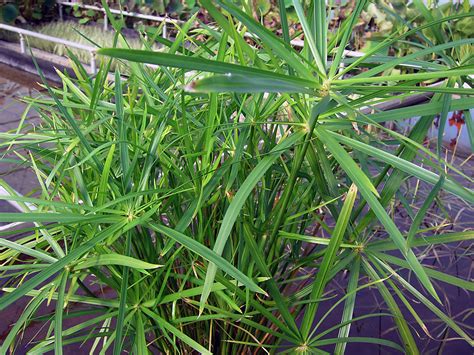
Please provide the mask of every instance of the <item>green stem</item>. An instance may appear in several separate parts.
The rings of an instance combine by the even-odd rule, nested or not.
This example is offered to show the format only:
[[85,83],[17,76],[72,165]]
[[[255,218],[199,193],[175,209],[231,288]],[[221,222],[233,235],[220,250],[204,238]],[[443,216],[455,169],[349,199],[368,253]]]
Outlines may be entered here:
[[[286,43],[290,44],[291,39],[290,39],[288,22],[286,12],[285,0],[279,0],[279,9],[280,21],[282,30],[283,38]],[[288,70],[290,75],[293,75],[294,73],[293,69],[289,66],[288,65]]]
[[286,14],[286,10],[285,1],[283,0],[279,0],[279,9],[280,21],[282,30],[283,38],[286,43],[290,44],[289,28]]
[[[119,313],[117,318],[117,322],[116,335],[113,352],[114,355],[118,355],[122,353],[122,342],[123,324],[127,310],[127,294],[129,274],[129,267],[124,267],[123,272],[123,277],[121,286],[120,295]],[[125,251],[125,255],[129,256],[131,251],[131,233],[127,233]]]
[[317,115],[310,124],[309,130],[305,137],[303,145],[292,168],[288,183],[283,193],[283,196],[275,208],[278,210],[277,214],[269,240],[271,244],[271,250],[267,259],[267,262],[271,262],[273,259],[277,244],[277,235],[285,216],[286,210],[290,201],[297,178],[298,173],[301,167],[307,152],[313,132],[318,120],[319,115]]

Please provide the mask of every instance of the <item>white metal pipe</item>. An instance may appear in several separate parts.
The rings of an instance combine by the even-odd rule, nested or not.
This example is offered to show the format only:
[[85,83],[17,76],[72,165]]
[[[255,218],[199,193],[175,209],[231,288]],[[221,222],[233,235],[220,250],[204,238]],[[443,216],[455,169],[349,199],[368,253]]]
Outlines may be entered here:
[[[20,205],[17,201],[11,200],[3,200],[6,202],[12,206],[12,207],[21,212],[25,211],[24,210],[23,206]],[[4,187],[0,186],[0,195],[3,196],[11,196],[10,192],[5,189]],[[30,210],[36,210],[37,208],[36,206],[30,203],[26,202],[23,204]],[[14,194],[13,195],[19,196],[23,196],[21,194],[14,190],[13,189]]]
[[108,29],[108,18],[106,13],[104,11],[104,15],[103,22],[104,22],[103,27],[104,31],[107,31]]
[[26,49],[24,35],[20,33],[19,35],[20,41],[20,50],[22,54],[25,54],[26,53]]
[[15,32],[21,34],[25,36],[29,36],[38,38],[46,40],[51,42],[58,43],[68,46],[89,51],[96,51],[96,47],[89,46],[75,42],[70,41],[60,38],[47,35],[32,31],[27,30],[13,26],[2,24],[0,24],[0,28],[5,30]]
[[96,53],[95,51],[91,51],[90,54],[90,69],[92,75],[96,74]]
[[[110,9],[110,13],[117,14],[132,17],[150,20],[160,22],[165,22],[165,26],[163,28],[163,39],[168,37],[166,24],[183,24],[184,21],[172,19],[166,17],[142,14],[133,12],[123,11],[115,9]],[[107,16],[104,8],[99,7],[91,5],[86,5],[75,2],[58,1],[57,3],[61,6],[74,6],[82,8],[87,9],[104,12],[104,30],[107,30],[106,20]],[[345,51],[344,55],[355,57],[360,57],[364,55],[364,53],[353,51]],[[302,48],[304,45],[304,41],[295,39],[291,41],[291,45],[295,47]],[[252,38],[256,37],[251,33],[247,32],[243,35],[248,38]],[[212,28],[216,27],[210,26]]]
[[10,231],[15,227],[26,223],[28,222],[15,222],[13,223],[8,224],[1,226],[0,227],[0,231]]
[[166,39],[168,38],[167,31],[167,24],[165,23],[163,24],[162,33],[162,37]]
[[63,9],[63,5],[59,4],[58,8],[60,21],[63,22],[64,20]]
[[[166,17],[151,15],[142,14],[134,12],[118,10],[116,9],[110,9],[111,13],[125,16],[132,17],[154,21],[160,22],[164,22],[174,24],[181,24],[185,22],[173,19]],[[91,5],[86,5],[78,3],[70,2],[57,2],[58,4],[66,6],[75,6],[81,8],[87,9],[104,12],[105,11],[103,8]]]

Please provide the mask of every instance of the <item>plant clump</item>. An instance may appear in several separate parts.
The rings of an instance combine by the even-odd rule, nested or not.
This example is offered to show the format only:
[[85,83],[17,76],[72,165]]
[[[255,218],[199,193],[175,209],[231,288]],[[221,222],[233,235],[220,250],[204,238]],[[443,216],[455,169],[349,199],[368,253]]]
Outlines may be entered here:
[[[16,163],[34,170],[39,186],[33,195],[21,196],[0,180],[8,195],[0,198],[18,202],[24,213],[0,213],[0,222],[21,223],[21,231],[3,230],[0,242],[0,270],[3,281],[0,311],[26,298],[29,302],[3,342],[0,353],[22,348],[21,332],[37,321],[45,327],[27,346],[29,352],[61,352],[72,345],[90,352],[173,353],[343,353],[355,343],[413,354],[420,353],[420,343],[431,337],[442,342],[445,333],[465,344],[473,344],[468,328],[449,314],[442,290],[448,286],[473,291],[473,282],[429,262],[439,246],[468,243],[474,238],[472,230],[447,231],[445,221],[432,225],[431,207],[444,208],[442,200],[448,196],[466,207],[474,204],[473,179],[444,157],[441,142],[430,150],[423,142],[436,117],[446,124],[449,111],[462,111],[467,119],[473,106],[472,68],[450,52],[473,40],[463,39],[447,42],[451,32],[441,30],[466,14],[457,14],[441,19],[428,19],[424,25],[390,35],[355,59],[344,51],[352,45],[351,35],[369,1],[357,1],[334,38],[330,35],[325,1],[291,2],[304,34],[304,49],[291,47],[285,1],[279,1],[280,37],[256,20],[252,10],[228,0],[200,0],[215,25],[193,30],[191,18],[161,52],[153,51],[154,37],[143,38],[141,49],[132,48],[116,23],[118,46],[98,50],[104,58],[96,75],[88,76],[77,58],[71,57],[76,78],[61,73],[61,87],[46,86],[48,94],[28,101],[41,117],[41,123],[28,130],[21,126],[15,132],[1,133],[1,146],[16,157]],[[434,43],[397,57],[382,52],[425,30],[436,32]],[[355,322],[381,319],[393,329],[391,336],[357,335]],[[420,104],[383,111],[379,105],[427,92],[432,94]],[[404,135],[385,125],[420,115],[416,124]],[[358,307],[372,295],[384,309]],[[438,318],[433,324],[418,315],[420,309],[428,310]],[[418,199],[418,186],[426,186],[429,193]],[[122,66],[110,76],[111,65],[119,62]],[[248,31],[254,36],[249,43],[241,35]],[[406,215],[409,223],[399,223],[401,214]],[[432,330],[442,323],[443,333]],[[390,72],[410,68],[408,73]]]

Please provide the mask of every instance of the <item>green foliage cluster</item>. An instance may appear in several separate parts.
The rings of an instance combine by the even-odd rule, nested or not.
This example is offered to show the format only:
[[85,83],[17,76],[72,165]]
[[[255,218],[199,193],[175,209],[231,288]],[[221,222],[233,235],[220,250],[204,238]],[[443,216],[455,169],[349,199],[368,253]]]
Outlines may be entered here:
[[[198,10],[198,5],[196,0],[113,0],[111,1],[107,1],[108,7],[117,9],[121,8],[128,11],[134,11],[142,13],[149,13],[154,12],[158,14],[168,14],[176,16],[182,16]],[[79,8],[74,8],[74,12],[75,16],[80,17],[85,15],[91,17],[97,15],[91,10],[82,10]],[[80,3],[90,5],[97,5],[97,1],[85,0]]]
[[[281,38],[257,21],[250,10],[225,0],[200,0],[218,27],[192,30],[193,17],[180,28],[175,41],[159,40],[166,46],[164,52],[151,51],[157,35],[151,28],[140,50],[129,48],[120,23],[110,18],[116,32],[113,46],[98,52],[112,59],[102,62],[97,75],[90,77],[77,59],[72,57],[76,80],[61,73],[62,87],[47,87],[48,95],[28,100],[41,117],[41,123],[29,129],[21,125],[15,132],[0,134],[1,143],[9,162],[31,168],[38,178],[39,189],[32,196],[19,196],[3,180],[0,185],[10,193],[0,199],[15,201],[23,208],[23,213],[0,213],[0,222],[21,223],[21,230],[0,232],[0,273],[5,282],[0,311],[24,297],[32,299],[1,345],[2,354],[21,343],[21,331],[33,322],[44,322],[45,333],[29,350],[33,353],[55,352],[62,355],[65,345],[81,344],[101,353],[240,353],[343,353],[349,342],[361,342],[418,355],[417,336],[423,331],[433,337],[428,322],[417,315],[417,307],[425,307],[459,339],[474,344],[466,329],[450,317],[438,293],[444,283],[473,292],[473,283],[428,266],[422,261],[433,246],[473,240],[474,232],[447,233],[437,226],[426,229],[421,225],[439,194],[448,194],[473,205],[474,192],[458,182],[460,178],[473,182],[443,157],[440,144],[434,153],[422,145],[436,115],[444,122],[450,110],[462,110],[467,118],[474,105],[471,77],[474,68],[450,56],[452,49],[474,42],[470,37],[432,44],[400,57],[379,54],[385,49],[427,29],[440,35],[442,25],[473,17],[469,12],[431,20],[402,34],[394,33],[358,58],[347,58],[345,51],[367,1],[360,1],[333,37],[329,38],[325,1],[315,0],[305,7],[297,0],[291,1],[304,33],[305,45],[302,51],[290,47],[285,2],[280,0]],[[350,336],[354,321],[380,316],[394,324],[400,340]],[[369,287],[376,291],[389,309],[386,313],[353,314],[361,292]],[[435,95],[426,103],[385,112],[377,110],[378,104],[428,91]],[[433,187],[420,209],[412,209],[406,202],[412,191],[403,190],[408,178]],[[406,136],[386,128],[383,124],[417,116],[422,117]],[[394,205],[406,207],[412,222],[407,232],[394,222]],[[345,274],[346,294],[336,297],[331,291],[331,284]],[[418,68],[409,74],[382,75],[394,68],[414,67]],[[40,308],[50,302],[56,306],[52,313],[39,316]],[[109,78],[110,65],[117,60],[124,67]],[[242,38],[247,31],[253,34],[252,42]],[[374,132],[374,127],[386,135],[384,139]],[[339,319],[334,325],[328,317]]]
[[[417,26],[422,26],[430,22],[454,15],[470,14],[474,8],[469,0],[457,1],[452,0],[437,6],[426,7],[422,0],[415,0],[407,5],[405,1],[390,1],[380,0],[369,5],[366,12],[366,21],[374,20],[377,28],[372,32],[367,40],[367,48],[375,45],[384,38],[395,33],[401,34]],[[439,28],[435,29],[428,27],[409,36],[402,42],[392,48],[396,55],[401,56],[412,53],[423,46],[429,46],[435,43],[445,43],[465,38],[472,38],[474,34],[474,23],[469,16],[461,16],[460,18],[446,23],[440,23]],[[472,63],[473,48],[469,45],[452,48],[449,54],[461,63]]]
[[[83,25],[70,21],[52,22],[40,27],[37,31],[40,33],[56,37],[59,32],[62,38],[78,43],[90,46],[94,44],[102,47],[113,46],[115,36],[113,31],[102,31],[99,26]],[[76,57],[81,63],[88,63],[90,60],[90,54],[88,51],[75,48],[67,48],[64,45],[32,37],[28,39],[28,43],[31,47],[40,49],[50,53],[62,56],[69,56],[69,52]],[[138,49],[142,48],[141,39],[137,38],[128,38],[127,43],[130,48]],[[102,56],[97,58],[102,61]],[[115,68],[115,64],[111,68]]]
[[[58,18],[58,7],[55,0],[2,0],[0,3],[0,22],[9,23],[13,23],[16,21],[32,23],[36,23],[50,21]],[[111,1],[107,1],[108,5],[113,8],[121,8],[130,11],[134,11],[147,14],[147,13],[168,14],[175,16],[184,16],[198,10],[196,0],[130,0],[118,1],[115,0]],[[102,13],[92,10],[84,9],[77,6],[73,7],[64,7],[64,11],[68,14],[78,18],[80,23],[84,24],[92,20],[102,20]],[[98,6],[96,1],[85,0],[80,2],[82,4]]]
[[58,14],[54,11],[56,8],[56,0],[2,0],[0,3],[0,22],[8,23],[12,23],[16,20],[20,20],[22,22],[28,22],[32,23],[39,22],[46,20],[50,20]]

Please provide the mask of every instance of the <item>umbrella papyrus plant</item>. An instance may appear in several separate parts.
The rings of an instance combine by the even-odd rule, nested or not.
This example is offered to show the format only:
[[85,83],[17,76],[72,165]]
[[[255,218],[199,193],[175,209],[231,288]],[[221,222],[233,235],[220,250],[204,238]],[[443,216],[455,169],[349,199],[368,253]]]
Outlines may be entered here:
[[[380,56],[381,50],[425,29],[434,30],[463,14],[435,20],[385,40],[357,59],[344,55],[350,47],[352,30],[368,1],[360,1],[335,35],[327,34],[328,17],[324,1],[314,1],[305,9],[297,0],[292,3],[304,33],[304,49],[293,49],[284,20],[281,37],[267,30],[249,12],[229,1],[200,1],[216,24],[192,29],[192,19],[178,31],[175,41],[165,41],[161,52],[149,49],[159,32],[148,28],[142,50],[126,49],[126,40],[118,31],[116,37],[122,48],[99,49],[98,54],[114,59],[103,61],[97,75],[90,79],[79,62],[71,58],[77,79],[61,74],[62,88],[48,88],[49,96],[30,100],[43,122],[27,132],[23,126],[13,133],[1,133],[2,143],[15,161],[34,170],[40,184],[35,198],[11,194],[0,198],[19,202],[24,213],[0,215],[1,222],[26,222],[21,237],[1,239],[3,276],[7,279],[0,305],[3,310],[26,297],[31,300],[3,343],[3,351],[22,341],[16,335],[37,316],[48,328],[31,350],[41,352],[76,344],[101,351],[164,352],[240,353],[245,352],[344,352],[348,342],[364,342],[418,354],[417,331],[436,337],[414,308],[427,306],[460,340],[472,342],[465,329],[447,314],[437,288],[443,282],[472,292],[472,282],[426,266],[422,259],[435,245],[470,241],[474,232],[445,233],[440,226],[422,227],[429,209],[444,193],[472,206],[474,193],[458,180],[473,181],[455,166],[422,144],[435,116],[455,110],[468,112],[473,106],[470,61],[445,60],[450,49],[473,43],[472,38],[431,45],[404,57]],[[396,326],[399,340],[351,336],[352,322],[382,316]],[[359,295],[369,288],[380,295],[388,311],[355,315]],[[379,104],[421,93],[434,93],[425,103],[384,112],[377,109]],[[413,191],[406,190],[406,182],[416,180],[433,190],[416,209]],[[385,128],[385,123],[421,116],[407,135]],[[408,229],[396,223],[393,207],[399,202],[410,212]],[[112,60],[119,60],[126,71],[109,80],[107,74]],[[54,301],[55,311],[42,315],[41,306]],[[333,285],[343,279],[346,294],[337,294]],[[410,71],[402,75],[383,75],[401,66]],[[280,15],[285,18],[285,6],[281,0]],[[113,20],[114,29],[120,31],[120,21]],[[246,31],[252,34],[251,41],[243,39]],[[432,61],[421,60],[431,53]],[[38,207],[29,211],[27,203]]]

